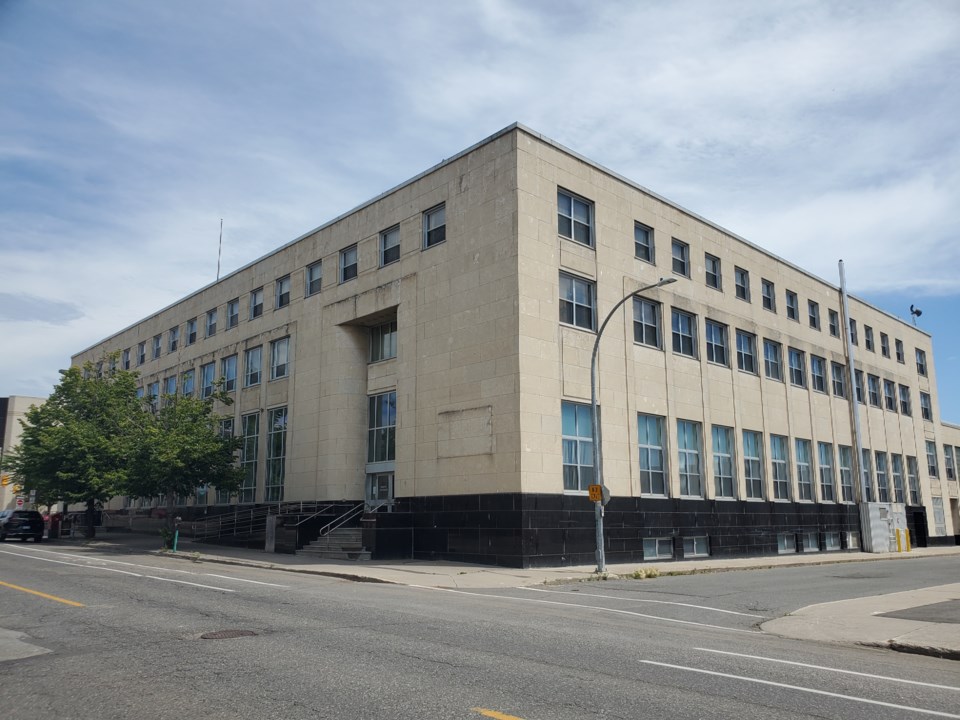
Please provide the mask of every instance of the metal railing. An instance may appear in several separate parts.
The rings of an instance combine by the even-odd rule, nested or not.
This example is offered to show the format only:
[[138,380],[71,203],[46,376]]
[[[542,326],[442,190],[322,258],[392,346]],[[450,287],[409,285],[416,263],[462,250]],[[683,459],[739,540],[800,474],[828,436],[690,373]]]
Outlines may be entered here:
[[308,516],[297,520],[297,526],[336,507],[334,503],[313,502],[298,502],[278,503],[247,508],[237,508],[232,512],[216,515],[203,520],[192,521],[187,525],[193,537],[199,540],[213,540],[228,536],[255,536],[266,532],[267,517],[271,515],[283,515]]

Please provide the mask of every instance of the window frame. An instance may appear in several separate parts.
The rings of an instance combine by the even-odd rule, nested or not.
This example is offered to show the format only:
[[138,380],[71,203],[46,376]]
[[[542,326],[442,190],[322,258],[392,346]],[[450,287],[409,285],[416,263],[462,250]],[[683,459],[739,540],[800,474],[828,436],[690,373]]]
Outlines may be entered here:
[[710,319],[705,319],[705,329],[704,331],[707,362],[721,366],[728,367],[728,338],[727,334],[728,326]]
[[[561,399],[562,486],[564,494],[586,494],[589,486],[594,483],[593,460],[593,422],[591,405]],[[572,411],[573,426],[567,422]],[[581,429],[581,422],[589,426]],[[573,456],[569,453],[573,449]],[[575,483],[568,482],[573,479]]]
[[737,478],[736,480],[735,446],[732,427],[714,424],[711,428],[713,469],[714,481],[714,495],[716,499],[736,500]]
[[275,280],[275,311],[282,308],[290,305],[292,293],[292,283],[290,273],[280,277]]
[[221,359],[220,364],[221,371],[220,374],[224,381],[224,392],[235,392],[237,385],[238,355],[235,353]]
[[[665,417],[642,413],[638,413],[638,438],[640,481],[640,490],[641,496],[654,497],[669,497],[669,478],[667,464],[667,455],[665,451]],[[651,423],[657,437],[651,437]]]
[[871,407],[882,408],[880,386],[880,380],[879,376],[867,373],[867,397],[868,403]]
[[[697,327],[698,325],[697,316],[675,307],[671,307],[671,322],[672,344],[673,353],[679,355],[699,360]],[[678,323],[684,319],[689,320],[689,332],[685,333],[682,327],[678,327]],[[685,342],[690,345],[690,352],[684,352],[684,346]]]
[[[638,296],[634,296],[633,303],[634,320],[633,318],[634,343],[659,350],[663,349],[662,324],[662,303]],[[653,323],[649,322],[645,314],[648,309],[653,312]],[[651,331],[655,337],[655,342],[647,342],[648,335]]]
[[[445,202],[436,205],[426,210],[422,214],[422,250],[426,250],[444,243],[446,238]],[[436,217],[438,216],[442,222],[435,224]]]
[[168,334],[168,353],[173,353],[177,351],[179,345],[180,331],[179,325],[169,329]]
[[[244,388],[257,386],[262,383],[263,377],[263,345],[244,349]],[[253,358],[257,359],[255,363],[250,363]]]
[[[703,483],[702,450],[703,446],[702,433],[702,426],[700,422],[677,418],[677,438],[678,467],[680,479],[680,497],[685,498],[703,498]],[[692,446],[687,445],[692,439]]]
[[270,380],[272,381],[289,377],[290,373],[291,358],[290,351],[290,335],[270,342]]
[[735,288],[735,297],[749,303],[751,302],[750,276],[749,271],[736,265],[734,268]]
[[216,365],[214,361],[200,365],[200,389],[199,398],[205,399],[213,395],[214,391],[216,377],[215,376]]
[[263,287],[259,287],[251,291],[249,297],[249,319],[253,320],[262,316],[263,312]]
[[207,311],[205,318],[205,337],[208,338],[215,336],[218,328],[218,308],[214,308]]
[[722,285],[721,262],[720,258],[709,253],[705,253],[704,263],[705,277],[705,286],[718,290],[722,292]]
[[672,238],[671,243],[671,265],[673,273],[688,278],[690,277],[690,245],[676,238]]
[[815,502],[812,472],[811,440],[802,438],[795,438],[794,449],[797,479],[798,502]]
[[396,358],[397,354],[397,321],[396,319],[369,328],[370,335],[369,363],[377,363]]
[[847,377],[846,366],[831,360],[831,384],[834,397],[847,398]]
[[891,357],[890,350],[889,336],[887,333],[881,332],[880,337],[881,355],[884,357],[889,359]]
[[828,308],[828,324],[829,334],[833,337],[840,338],[840,324],[839,313],[835,310]]
[[[780,382],[784,382],[783,363],[782,343],[764,337],[764,369],[766,378]],[[771,358],[771,353],[776,356]]]
[[796,348],[788,347],[788,373],[791,385],[796,387],[803,388],[807,388],[806,371],[806,365],[805,352]]
[[736,341],[737,363],[738,370],[754,375],[758,375],[757,338],[755,334],[740,329],[736,329]]
[[[559,321],[562,325],[592,332],[596,332],[597,324],[597,308],[596,283],[592,280],[561,271],[559,287],[559,307],[560,317]],[[588,308],[590,312],[590,322],[589,327],[578,322],[578,308]],[[589,305],[577,301],[578,291],[579,286],[586,290],[590,301]],[[565,297],[565,282],[569,282],[570,298]],[[569,309],[570,319],[564,319],[564,309]]]
[[763,453],[764,445],[762,432],[744,429],[742,435],[744,449],[743,454],[744,477],[746,496],[747,500],[764,500],[764,460]]
[[915,348],[917,372],[919,376],[927,377],[928,369],[925,351],[919,348]]
[[791,459],[789,437],[770,433],[770,444],[772,479],[774,500],[785,501],[791,501]]
[[366,463],[370,464],[396,462],[396,434],[398,413],[397,408],[397,393],[395,389],[368,396],[368,415]]
[[359,262],[359,257],[358,244],[355,243],[343,248],[339,252],[339,284],[343,284],[358,278]]
[[[648,263],[655,264],[655,248],[654,229],[638,222],[634,222],[634,242],[635,258]],[[639,239],[641,235],[645,236],[645,241]]]
[[[559,236],[587,247],[595,248],[595,207],[593,201],[565,189],[557,187],[557,231]],[[577,207],[578,203],[587,209],[587,222],[577,219]],[[577,227],[586,227],[587,237],[586,241],[578,237]],[[569,213],[564,213],[564,198],[569,203]],[[564,220],[569,221],[569,231],[565,233]]]
[[762,305],[763,309],[776,313],[777,309],[776,304],[776,292],[775,285],[772,281],[762,278],[761,279],[761,289]]
[[808,322],[810,328],[820,331],[821,329],[820,312],[819,303],[808,298]]
[[826,372],[827,362],[826,358],[812,354],[810,356],[810,376],[811,380],[810,385],[813,390],[825,394],[829,394],[828,389]]
[[820,487],[820,502],[827,502],[832,503],[836,502],[836,492],[835,463],[833,444],[820,441],[817,445],[818,472]]
[[400,226],[397,224],[380,232],[378,245],[379,249],[379,267],[385,267],[400,260]]
[[226,319],[226,330],[234,328],[239,325],[239,318],[240,314],[239,309],[239,297],[226,302],[225,321]]
[[788,289],[785,292],[786,314],[787,318],[792,321],[799,322],[799,299],[797,293],[796,293]]
[[304,293],[304,297],[309,297],[320,293],[322,288],[323,270],[323,263],[321,259],[306,266],[304,276],[305,280]]

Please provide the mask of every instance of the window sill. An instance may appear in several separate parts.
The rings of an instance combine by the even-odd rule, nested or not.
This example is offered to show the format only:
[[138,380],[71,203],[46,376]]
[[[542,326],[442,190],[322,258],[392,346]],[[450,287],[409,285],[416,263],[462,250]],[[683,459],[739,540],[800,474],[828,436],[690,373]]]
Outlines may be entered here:
[[560,326],[592,334],[596,334],[596,330],[591,328],[592,329],[585,328],[575,325],[566,323],[562,321],[559,321]]
[[563,489],[563,495],[588,497],[589,494],[588,491],[575,490],[571,490]]
[[587,248],[591,250],[595,250],[595,244],[591,242],[592,243],[585,243],[570,237],[563,236],[558,234],[558,238],[562,241],[566,241],[571,242],[578,246]]

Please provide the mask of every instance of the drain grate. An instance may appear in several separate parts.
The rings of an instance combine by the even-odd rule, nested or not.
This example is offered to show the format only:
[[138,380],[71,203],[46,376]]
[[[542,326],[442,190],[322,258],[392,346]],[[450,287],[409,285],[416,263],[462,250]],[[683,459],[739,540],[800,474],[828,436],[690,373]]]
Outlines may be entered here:
[[231,639],[240,637],[257,636],[256,632],[250,630],[236,629],[228,629],[209,632],[202,634],[201,639],[215,640],[226,639]]

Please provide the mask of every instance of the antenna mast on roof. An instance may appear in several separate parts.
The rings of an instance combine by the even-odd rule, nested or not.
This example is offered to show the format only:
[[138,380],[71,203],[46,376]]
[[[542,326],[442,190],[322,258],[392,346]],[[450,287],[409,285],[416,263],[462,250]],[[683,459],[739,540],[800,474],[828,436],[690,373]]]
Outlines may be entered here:
[[222,240],[223,220],[221,217],[220,222],[220,233],[218,251],[217,276],[216,277],[217,281],[219,280],[221,263],[222,247]]

